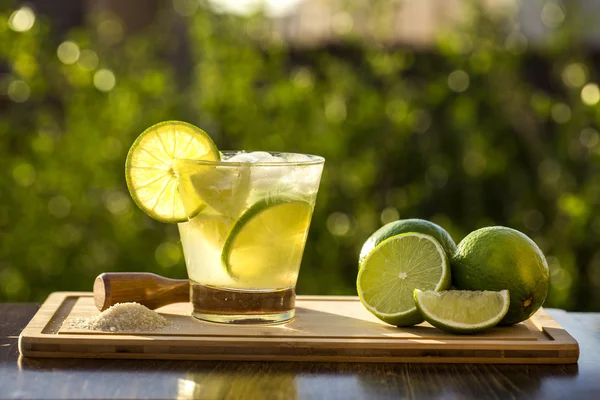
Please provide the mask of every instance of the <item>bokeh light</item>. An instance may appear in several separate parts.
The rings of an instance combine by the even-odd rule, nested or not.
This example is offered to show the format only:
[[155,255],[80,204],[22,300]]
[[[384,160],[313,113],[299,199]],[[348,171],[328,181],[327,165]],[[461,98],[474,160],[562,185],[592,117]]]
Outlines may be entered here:
[[349,13],[341,11],[336,13],[332,16],[331,23],[332,30],[339,35],[344,35],[348,34],[352,31],[354,24],[353,18]]
[[58,46],[57,51],[57,56],[60,61],[65,64],[73,64],[77,62],[80,56],[80,51],[79,46],[75,43],[71,41],[65,41]]
[[343,99],[338,96],[333,96],[326,102],[325,107],[325,115],[328,120],[333,123],[341,123],[346,119],[347,113],[346,105]]
[[18,269],[11,267],[5,267],[0,273],[0,282],[3,282],[4,284],[0,286],[5,297],[11,298],[21,295],[19,296],[27,295],[29,291],[24,278],[22,274]]
[[178,264],[182,256],[181,247],[177,244],[170,242],[163,242],[156,247],[155,253],[155,257],[157,262],[161,267],[165,268],[169,268],[173,267]]
[[582,86],[586,83],[587,79],[587,71],[585,65],[581,63],[571,63],[565,67],[562,73],[562,79],[564,83],[567,87],[573,88],[577,88]]
[[545,220],[543,214],[539,210],[535,209],[531,209],[524,214],[523,221],[524,224],[527,229],[534,232],[539,232],[543,227]]
[[430,113],[426,110],[422,109],[416,109],[409,114],[409,118],[412,124],[413,130],[418,133],[423,133],[427,131],[431,125],[432,121]]
[[131,198],[128,193],[125,193],[121,191],[111,191],[104,197],[105,205],[109,212],[117,216],[121,216],[127,214],[131,209],[132,203]]
[[71,210],[71,202],[65,196],[59,195],[51,198],[48,203],[48,209],[51,215],[59,219],[67,217]]
[[597,84],[593,83],[588,83],[582,88],[581,93],[581,98],[584,104],[591,106],[597,104],[600,100],[600,90]]
[[480,153],[472,150],[467,152],[463,159],[463,168],[467,175],[474,177],[478,177],[482,175],[485,171],[487,165],[487,161],[485,157]]
[[582,130],[579,138],[582,145],[590,149],[591,149],[598,145],[600,138],[597,130],[589,127]]
[[527,37],[522,33],[518,31],[514,31],[510,33],[505,42],[505,46],[507,50],[514,54],[523,54],[527,50],[528,42]]
[[562,291],[566,291],[571,287],[572,283],[572,278],[570,274],[566,269],[562,267],[560,261],[555,257],[549,256],[547,259],[550,271],[550,275],[552,287],[555,290]]
[[94,84],[97,89],[103,92],[107,92],[111,91],[114,87],[116,83],[116,79],[114,74],[111,70],[107,69],[100,69],[94,74],[93,81]]
[[552,28],[557,28],[561,26],[564,21],[566,15],[564,10],[562,6],[558,2],[553,0],[550,0],[545,2],[542,9],[541,17],[542,21],[547,27]]
[[567,104],[563,103],[557,103],[552,106],[551,111],[551,115],[554,121],[559,124],[563,124],[568,122],[571,118],[571,108]]
[[9,27],[14,31],[19,32],[25,32],[30,30],[33,26],[35,22],[36,18],[35,14],[31,8],[25,6],[13,12],[10,16],[8,22]]
[[448,172],[446,168],[440,165],[434,164],[427,169],[425,176],[427,184],[431,187],[436,189],[440,189],[444,187],[448,181]]
[[387,208],[383,209],[380,215],[380,219],[382,224],[386,224],[395,221],[399,219],[399,214],[398,210],[394,207],[385,207]]
[[397,123],[401,123],[407,118],[408,114],[408,106],[406,102],[401,100],[394,99],[387,104],[385,110],[386,113],[389,118]]
[[124,33],[124,29],[122,24],[119,20],[112,18],[107,18],[98,24],[97,28],[98,34],[101,40],[105,43],[109,45],[113,45],[119,43],[123,39]]
[[335,236],[343,236],[348,234],[350,230],[351,226],[351,221],[349,217],[346,213],[338,212],[334,212],[328,216],[327,221],[327,227],[330,233]]
[[456,92],[463,92],[467,90],[469,86],[470,81],[469,76],[465,71],[461,70],[456,70],[449,74],[447,82],[450,89]]
[[82,69],[90,71],[96,69],[99,63],[99,59],[96,53],[92,50],[88,49],[83,49],[85,50],[81,50],[80,55],[78,60],[78,64]]
[[556,184],[560,178],[562,173],[560,164],[555,161],[550,159],[546,159],[538,165],[538,174],[541,180],[547,185],[552,186]]
[[14,167],[13,172],[13,176],[16,183],[20,186],[26,187],[30,186],[35,182],[36,176],[36,172],[32,165],[28,163],[24,162],[25,163],[21,163]]
[[293,75],[293,81],[296,86],[301,89],[311,89],[314,84],[314,80],[313,75],[309,69],[305,68],[298,68]]
[[7,92],[8,97],[13,101],[17,103],[22,103],[28,100],[30,96],[30,89],[28,85],[24,81],[18,80],[14,80],[8,85]]

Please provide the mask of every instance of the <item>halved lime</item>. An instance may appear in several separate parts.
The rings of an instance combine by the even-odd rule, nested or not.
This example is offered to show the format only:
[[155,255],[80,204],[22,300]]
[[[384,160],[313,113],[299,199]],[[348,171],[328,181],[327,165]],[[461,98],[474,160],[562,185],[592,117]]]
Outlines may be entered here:
[[240,218],[233,227],[223,247],[222,258],[223,263],[230,276],[241,282],[247,282],[249,285],[260,282],[282,287],[293,285],[301,261],[313,209],[310,203],[280,196],[259,201],[249,208]]
[[366,308],[378,318],[390,324],[398,326],[407,326],[421,323],[423,319],[416,307],[413,298],[413,289],[434,290],[438,291],[449,288],[451,281],[449,264],[447,256],[442,247],[432,236],[416,233],[405,233],[388,238],[379,244],[370,252],[361,265],[357,280],[357,290],[361,301]]
[[417,306],[424,319],[432,325],[442,330],[455,333],[470,334],[480,332],[497,325],[508,312],[510,301],[509,290],[495,291],[472,291],[452,290],[440,292],[430,291],[423,291],[416,289],[414,293],[414,299]]
[[204,206],[204,202],[194,194],[194,190],[188,179],[179,179],[179,174],[177,170],[178,160],[184,159],[201,160],[219,160],[219,153],[211,138],[201,129],[188,123],[177,121],[166,121],[152,126],[144,131],[136,140],[131,147],[126,160],[125,173],[128,188],[133,199],[144,212],[155,219],[164,222],[180,222],[192,217],[200,212]]

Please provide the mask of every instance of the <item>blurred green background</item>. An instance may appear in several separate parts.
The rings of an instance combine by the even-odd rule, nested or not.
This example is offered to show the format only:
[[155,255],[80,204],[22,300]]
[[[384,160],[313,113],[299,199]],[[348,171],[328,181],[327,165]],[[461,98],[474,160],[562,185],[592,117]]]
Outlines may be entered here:
[[577,310],[600,310],[600,161],[598,60],[595,11],[581,8],[594,2],[518,1],[293,1],[288,10],[230,10],[224,0],[124,1],[0,2],[0,301],[39,301],[56,290],[90,290],[94,277],[103,271],[150,271],[172,277],[186,277],[176,225],[159,224],[143,214],[131,201],[124,179],[125,156],[131,143],[146,127],[166,119],[182,119],[206,129],[221,149],[273,150],[319,154],[327,161],[298,284],[299,294],[354,294],[358,253],[365,239],[382,224],[400,218],[417,217],[429,219],[445,227],[457,242],[472,230],[489,225],[506,225],[524,232],[535,240],[548,257],[552,286],[546,306]]

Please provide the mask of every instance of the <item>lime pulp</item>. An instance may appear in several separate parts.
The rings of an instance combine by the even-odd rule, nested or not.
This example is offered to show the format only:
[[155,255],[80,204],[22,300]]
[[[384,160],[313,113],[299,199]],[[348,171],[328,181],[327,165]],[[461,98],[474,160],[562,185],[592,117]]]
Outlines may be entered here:
[[431,291],[423,291],[416,289],[414,293],[415,302],[420,312],[426,321],[442,330],[451,332],[468,334],[481,332],[498,324],[508,311],[510,302],[509,290],[495,291],[472,291],[452,290],[439,292]]

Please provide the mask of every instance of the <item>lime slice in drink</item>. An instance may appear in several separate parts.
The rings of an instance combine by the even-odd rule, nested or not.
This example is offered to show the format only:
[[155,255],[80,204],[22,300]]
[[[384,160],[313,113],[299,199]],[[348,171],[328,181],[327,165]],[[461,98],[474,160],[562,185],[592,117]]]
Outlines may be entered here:
[[366,308],[378,318],[390,324],[398,326],[407,326],[419,323],[423,320],[414,303],[413,294],[414,289],[431,290],[438,291],[448,289],[451,283],[449,262],[443,248],[432,236],[416,233],[405,233],[388,238],[376,246],[362,262],[357,280],[357,290],[361,301]]
[[178,170],[179,160],[185,159],[200,160],[219,160],[219,153],[211,138],[202,130],[188,123],[177,121],[166,121],[152,126],[144,131],[136,140],[131,147],[127,157],[125,169],[127,185],[134,201],[145,213],[157,220],[164,222],[179,222],[184,221],[198,214],[206,204],[196,195],[189,179],[179,179],[180,174]]
[[423,291],[416,289],[414,293],[414,299],[417,306],[424,319],[432,325],[442,330],[455,333],[470,334],[480,332],[497,325],[508,312],[510,301],[509,290],[495,291],[470,291],[452,290],[439,292],[431,291]]
[[280,196],[259,201],[250,207],[240,218],[233,227],[223,247],[222,260],[225,267],[230,276],[239,281],[250,284],[257,283],[273,285],[283,287],[293,285],[301,259],[313,209],[310,203]]

